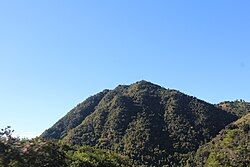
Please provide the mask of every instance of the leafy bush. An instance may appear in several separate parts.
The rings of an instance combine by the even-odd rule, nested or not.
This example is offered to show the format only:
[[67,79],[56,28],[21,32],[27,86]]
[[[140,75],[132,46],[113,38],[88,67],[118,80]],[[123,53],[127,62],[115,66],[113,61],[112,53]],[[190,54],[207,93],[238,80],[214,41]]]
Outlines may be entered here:
[[0,166],[7,167],[69,167],[121,167],[130,166],[130,161],[126,157],[116,154],[112,152],[93,148],[89,147],[82,147],[65,145],[60,143],[60,142],[38,138],[30,140],[21,140],[17,138],[11,136],[12,131],[9,126],[8,128],[2,130],[0,134]]

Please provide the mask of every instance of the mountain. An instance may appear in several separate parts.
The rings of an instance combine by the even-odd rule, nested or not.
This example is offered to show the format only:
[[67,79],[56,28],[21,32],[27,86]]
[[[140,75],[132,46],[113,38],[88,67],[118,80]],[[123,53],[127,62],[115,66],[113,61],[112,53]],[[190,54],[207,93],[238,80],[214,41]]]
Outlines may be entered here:
[[226,110],[237,115],[239,117],[241,117],[245,115],[250,112],[250,103],[248,102],[243,101],[245,100],[236,100],[234,101],[227,101],[219,103],[218,106],[222,109]]
[[250,162],[250,113],[239,119],[235,122],[227,126],[226,129],[221,131],[213,140],[199,148],[194,157],[189,161],[189,166],[193,166],[216,167],[220,166],[241,167],[245,167],[249,166]]
[[49,129],[45,131],[42,135],[42,137],[49,139],[62,139],[68,132],[70,130],[81,124],[84,119],[93,112],[95,108],[99,103],[104,96],[110,91],[107,90],[105,90],[95,95],[88,98],[83,102],[79,104],[61,119],[56,123]]
[[203,144],[209,141],[214,137],[227,125],[237,119],[236,115],[194,97],[186,95],[176,90],[168,89],[159,86],[146,81],[142,81],[129,85],[120,85],[113,90],[106,90],[91,97],[80,104],[61,119],[53,126],[40,136],[46,139],[59,139],[63,142],[75,145],[86,145],[93,146],[104,149],[109,149],[129,156],[133,161],[136,166],[184,166],[188,158]]

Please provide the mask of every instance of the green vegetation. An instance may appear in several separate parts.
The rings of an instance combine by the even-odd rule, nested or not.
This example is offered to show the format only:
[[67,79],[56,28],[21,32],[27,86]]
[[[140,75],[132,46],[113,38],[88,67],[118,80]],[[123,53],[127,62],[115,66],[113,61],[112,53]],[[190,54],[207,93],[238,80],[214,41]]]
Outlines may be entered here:
[[128,158],[124,156],[119,155],[111,151],[106,150],[102,150],[90,147],[84,146],[86,147],[64,145],[59,142],[50,140],[45,140],[40,138],[36,138],[31,140],[21,140],[17,138],[13,138],[11,135],[12,131],[7,128],[2,130],[0,134],[0,166],[3,167],[127,167],[131,166]]
[[[166,89],[145,81],[141,81],[134,84],[127,86],[120,85],[113,90],[108,91],[100,96],[98,94],[93,97],[101,97],[93,100],[91,110],[83,107],[82,111],[75,108],[42,135],[43,138],[52,138],[57,135],[64,143],[76,145],[87,145],[97,147],[103,149],[109,149],[129,156],[133,161],[136,166],[144,165],[145,166],[184,166],[189,156],[197,150],[199,146],[215,137],[226,125],[237,119],[236,116],[224,110],[220,109],[215,106],[193,97],[184,94],[175,90]],[[76,125],[71,127],[65,126],[70,122],[64,120],[78,120]],[[84,106],[89,101],[88,99],[77,106]],[[84,115],[88,115],[80,118],[74,118],[80,115]],[[78,114],[75,114],[76,110]]]
[[131,166],[131,163],[127,156],[122,156],[113,152],[108,150],[104,150],[98,149],[92,147],[86,146],[79,146],[75,148],[74,149],[68,150],[66,155],[70,162],[70,165],[68,166],[76,167],[80,167],[84,166],[91,167],[127,167]]
[[226,129],[220,132],[220,134],[215,137],[212,141],[200,147],[196,153],[193,158],[190,158],[189,163],[190,166],[194,166],[217,167],[245,167],[249,166],[250,162],[250,114],[247,115],[226,127]]
[[10,128],[3,129],[0,135],[0,166],[7,167],[98,167],[181,167],[247,167],[250,163],[250,134],[250,116],[249,112],[250,104],[242,100],[231,102],[223,102],[218,105],[214,105],[210,104],[191,96],[186,95],[178,91],[164,88],[145,81],[141,81],[128,86],[120,85],[113,90],[105,90],[87,99],[73,109],[53,126],[42,134],[41,137],[30,140],[22,140],[12,137]]
[[245,100],[237,100],[235,101],[231,101],[233,102],[228,101],[222,102],[218,104],[219,107],[223,109],[232,113],[236,114],[239,118],[245,115],[250,112],[250,103],[248,102],[243,101]]
[[104,91],[92,96],[87,99],[82,103],[78,105],[67,114],[61,119],[52,127],[44,132],[41,136],[42,136],[47,139],[59,139],[65,136],[70,129],[74,128],[78,125],[89,115],[93,112],[94,108],[100,101],[103,97],[105,95],[108,93],[108,90],[104,90]]

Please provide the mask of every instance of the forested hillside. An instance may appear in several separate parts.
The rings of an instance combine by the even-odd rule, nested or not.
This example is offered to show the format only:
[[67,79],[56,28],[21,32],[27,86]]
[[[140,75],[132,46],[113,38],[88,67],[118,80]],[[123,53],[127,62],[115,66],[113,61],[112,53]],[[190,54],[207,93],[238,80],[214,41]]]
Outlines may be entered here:
[[221,102],[217,105],[213,105],[197,98],[182,93],[176,90],[167,89],[146,81],[140,81],[130,85],[119,85],[113,90],[105,90],[88,98],[70,111],[50,128],[45,131],[41,136],[30,140],[16,138],[12,136],[12,131],[9,126],[0,132],[0,166],[7,167],[102,167],[185,167],[222,167],[226,166],[239,167],[248,167],[250,162],[250,115],[249,111],[250,107],[249,103],[241,100]]
[[250,103],[248,102],[243,101],[245,100],[237,100],[233,101],[227,101],[219,103],[218,106],[222,109],[226,110],[237,115],[239,118],[245,115],[250,112]]
[[120,85],[113,90],[103,92],[91,97],[91,101],[88,99],[79,105],[60,120],[51,128],[46,131],[42,135],[43,138],[50,138],[61,139],[64,143],[76,145],[85,145],[94,146],[103,149],[109,149],[113,151],[127,155],[132,159],[135,165],[160,166],[164,165],[173,166],[185,166],[187,158],[203,144],[209,141],[214,137],[228,124],[236,120],[238,116],[196,98],[184,94],[178,91],[164,88],[146,81],[141,81],[130,85]]
[[250,164],[250,114],[248,114],[243,117],[239,119],[235,122],[227,126],[226,129],[221,131],[213,140],[199,148],[194,157],[190,160],[189,165],[190,166],[219,167],[223,166],[238,167],[248,167]]

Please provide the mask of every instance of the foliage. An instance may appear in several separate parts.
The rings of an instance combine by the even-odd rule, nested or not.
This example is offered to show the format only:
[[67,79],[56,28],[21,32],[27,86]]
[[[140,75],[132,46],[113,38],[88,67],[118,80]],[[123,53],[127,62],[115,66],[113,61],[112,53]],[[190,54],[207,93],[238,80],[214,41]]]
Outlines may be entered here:
[[64,153],[56,143],[52,141],[47,141],[38,138],[30,140],[21,140],[17,138],[12,137],[10,133],[8,132],[11,132],[10,127],[9,127],[3,131],[0,135],[1,140],[0,141],[0,162],[1,166],[12,167],[25,167],[30,166],[28,167],[46,166],[50,167],[53,166],[57,167],[62,166],[60,167],[66,166],[66,161]]
[[7,128],[2,130],[0,134],[0,166],[7,167],[70,167],[117,167],[130,166],[130,162],[127,157],[122,156],[109,151],[102,150],[89,147],[80,147],[74,146],[64,145],[55,141],[49,140],[45,140],[40,138],[36,138],[31,140],[20,140],[11,136],[12,129]]
[[113,152],[108,150],[104,150],[98,149],[91,147],[87,146],[83,146],[81,147],[77,146],[76,148],[68,150],[67,153],[68,163],[70,167],[80,167],[84,166],[91,167],[129,167],[131,162],[130,161],[126,156],[122,156]]
[[243,101],[245,100],[236,100],[234,101],[227,101],[219,103],[218,106],[223,109],[231,112],[232,113],[236,114],[239,118],[245,115],[250,112],[250,103],[248,102]]
[[[0,166],[7,167],[47,167],[115,167],[150,167],[157,166],[168,167],[186,166],[190,167],[197,166],[213,167],[226,166],[234,166],[245,167],[250,163],[249,132],[250,128],[249,121],[250,116],[249,112],[250,104],[242,100],[231,102],[223,102],[216,106],[210,104],[191,96],[186,95],[178,91],[164,88],[145,81],[141,81],[128,86],[120,85],[113,90],[105,90],[87,99],[73,109],[53,126],[42,134],[41,137],[29,140],[22,140],[12,137],[12,131],[9,126],[0,132]],[[232,122],[242,115],[246,115],[233,123]]]
[[234,123],[229,126],[224,130],[210,142],[200,147],[196,153],[193,158],[190,158],[189,163],[190,166],[194,166],[217,167],[223,166],[238,167],[247,167],[250,163],[250,136],[249,138],[250,130],[250,114],[247,115],[238,120]]
[[[66,125],[65,117],[57,122],[54,126],[43,134],[43,138],[53,138],[55,133],[59,132],[65,132],[64,135],[59,135],[63,142],[71,144],[95,146],[99,148],[112,150],[119,153],[123,153],[129,156],[133,161],[136,166],[142,165],[147,166],[184,166],[188,157],[197,150],[199,146],[211,140],[221,130],[228,124],[237,119],[236,116],[224,110],[220,109],[215,106],[193,97],[184,94],[175,90],[166,89],[145,81],[141,81],[134,84],[127,86],[120,85],[115,89],[108,92],[91,104],[96,104],[91,107],[91,111],[79,110],[79,114],[74,114],[77,109],[73,109],[66,117],[71,116],[69,120],[79,120],[76,125],[71,127],[59,126],[56,125]],[[81,119],[75,118],[79,115],[83,115],[87,112],[86,117],[81,117]],[[78,105],[87,104],[88,100]]]

